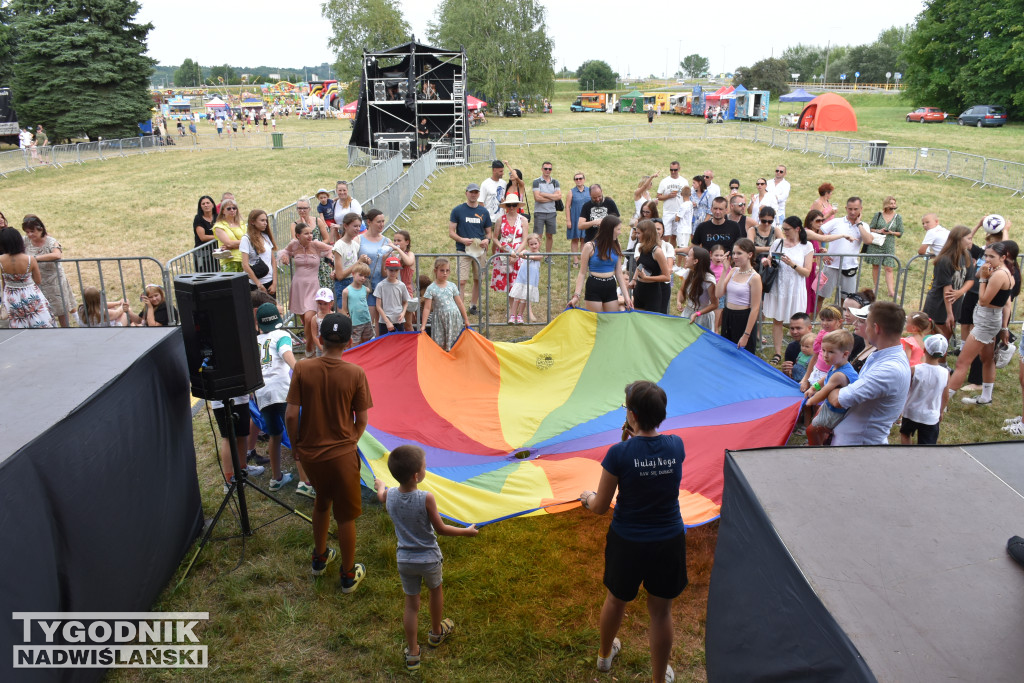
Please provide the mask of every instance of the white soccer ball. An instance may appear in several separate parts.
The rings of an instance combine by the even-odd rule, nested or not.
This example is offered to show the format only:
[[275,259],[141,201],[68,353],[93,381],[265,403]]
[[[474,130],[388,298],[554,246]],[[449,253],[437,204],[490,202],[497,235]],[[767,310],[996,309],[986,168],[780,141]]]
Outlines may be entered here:
[[986,232],[990,234],[996,234],[1002,232],[1005,225],[1005,219],[1000,215],[996,214],[992,214],[985,217],[982,222],[982,225]]

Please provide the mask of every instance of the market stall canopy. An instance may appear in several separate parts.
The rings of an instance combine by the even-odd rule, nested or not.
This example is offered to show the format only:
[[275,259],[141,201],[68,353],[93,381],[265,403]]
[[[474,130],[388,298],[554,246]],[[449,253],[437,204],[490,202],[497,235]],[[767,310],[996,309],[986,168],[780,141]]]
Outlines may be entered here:
[[784,95],[779,98],[779,102],[808,102],[813,100],[815,96],[801,88],[798,89],[788,94]]
[[467,95],[467,108],[471,111],[478,110],[483,108],[487,106],[487,102],[481,100],[471,95]]
[[219,97],[215,97],[205,104],[206,107],[211,108],[226,108],[227,104]]

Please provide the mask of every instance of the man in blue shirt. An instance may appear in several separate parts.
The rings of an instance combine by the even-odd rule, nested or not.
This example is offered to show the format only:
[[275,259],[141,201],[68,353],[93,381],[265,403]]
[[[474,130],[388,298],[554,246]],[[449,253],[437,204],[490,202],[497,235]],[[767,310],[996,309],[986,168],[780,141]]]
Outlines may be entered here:
[[492,223],[490,215],[486,208],[479,203],[480,187],[475,183],[470,183],[466,189],[467,202],[452,209],[450,216],[449,234],[456,244],[456,252],[466,252],[467,256],[460,254],[457,259],[457,276],[461,295],[464,299],[464,290],[471,269],[474,276],[471,303],[468,311],[468,315],[478,315],[477,306],[480,295],[480,281],[487,244],[490,240]]
[[836,408],[848,408],[846,418],[835,427],[832,446],[887,445],[890,430],[905,405],[910,386],[911,373],[908,360],[900,342],[907,316],[900,306],[891,302],[877,302],[870,305],[865,334],[868,343],[876,347],[876,351],[869,356],[862,369],[857,380],[829,395],[829,403]]

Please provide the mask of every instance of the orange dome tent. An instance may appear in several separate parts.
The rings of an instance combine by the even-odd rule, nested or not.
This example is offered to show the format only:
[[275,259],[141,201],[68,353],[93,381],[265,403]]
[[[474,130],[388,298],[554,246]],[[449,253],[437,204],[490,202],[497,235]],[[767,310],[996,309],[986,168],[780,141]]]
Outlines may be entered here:
[[823,93],[807,103],[799,118],[799,128],[805,130],[828,131],[857,131],[857,120],[853,108],[844,98],[834,93]]

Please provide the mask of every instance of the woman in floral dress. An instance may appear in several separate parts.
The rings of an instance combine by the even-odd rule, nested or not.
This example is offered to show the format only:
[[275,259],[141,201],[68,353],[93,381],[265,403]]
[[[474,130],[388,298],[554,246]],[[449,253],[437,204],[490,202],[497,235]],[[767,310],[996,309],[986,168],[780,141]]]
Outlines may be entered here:
[[14,227],[0,228],[0,277],[2,277],[2,305],[8,315],[11,328],[17,329],[54,327],[48,303],[39,286],[41,276],[38,264],[35,259],[25,253],[25,245],[21,235]]
[[525,216],[519,213],[520,199],[517,194],[507,194],[505,200],[501,203],[504,208],[496,229],[492,234],[492,254],[500,254],[504,257],[492,261],[493,265],[490,286],[493,292],[507,293],[511,285],[511,279],[510,274],[515,272],[515,257],[513,256],[522,244],[526,232],[529,226]]

